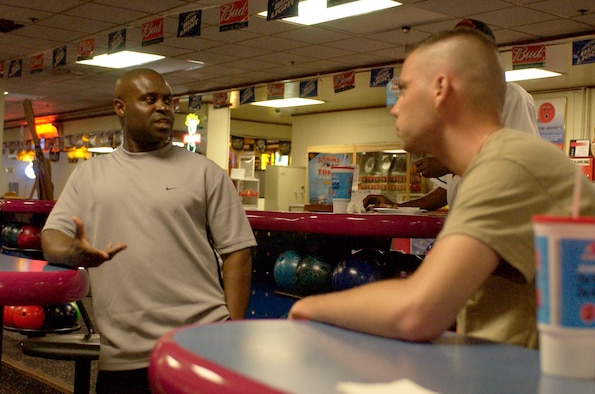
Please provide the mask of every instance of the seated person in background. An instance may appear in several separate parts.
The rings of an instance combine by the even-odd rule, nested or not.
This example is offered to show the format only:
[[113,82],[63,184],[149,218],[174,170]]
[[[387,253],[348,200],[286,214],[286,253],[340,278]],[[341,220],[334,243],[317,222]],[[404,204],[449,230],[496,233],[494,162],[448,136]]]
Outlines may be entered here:
[[[428,341],[437,338],[456,321],[458,332],[472,336],[537,349],[535,273],[532,216],[536,214],[571,215],[573,203],[573,190],[576,167],[558,147],[524,132],[504,127],[502,119],[506,85],[497,47],[485,34],[466,29],[456,29],[434,35],[421,42],[406,59],[400,76],[401,94],[391,111],[396,120],[396,130],[407,152],[431,155],[461,178],[455,209],[450,212],[436,241],[418,269],[406,279],[387,279],[343,291],[302,298],[293,305],[289,313],[289,319],[311,319],[367,333],[412,341]],[[595,190],[584,177],[579,198],[580,214],[595,216]],[[469,67],[469,59],[474,59],[474,67]]]
[[[377,207],[381,206],[393,208],[404,207],[418,207],[429,211],[439,209],[447,205],[452,209],[457,188],[460,177],[452,175],[450,170],[436,159],[429,157],[421,159],[414,163],[419,174],[427,178],[443,178],[437,183],[438,187],[421,197],[397,204],[386,197],[381,195],[371,195],[366,197],[363,202],[364,207]],[[505,100],[503,112],[503,122],[505,126],[526,132],[539,137],[534,100],[531,95],[519,85],[514,83],[507,83]],[[470,29],[482,32],[495,42],[495,36],[492,30],[483,22],[472,19],[465,19],[456,24],[455,29]]]

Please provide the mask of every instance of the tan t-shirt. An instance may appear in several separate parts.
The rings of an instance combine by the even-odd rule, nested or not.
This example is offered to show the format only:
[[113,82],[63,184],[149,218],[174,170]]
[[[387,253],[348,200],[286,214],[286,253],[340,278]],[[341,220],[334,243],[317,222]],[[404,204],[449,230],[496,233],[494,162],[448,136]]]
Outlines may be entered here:
[[[501,258],[501,265],[468,302],[457,318],[457,326],[461,332],[486,339],[534,348],[538,347],[536,320],[535,268],[531,217],[536,214],[570,215],[575,166],[562,151],[551,143],[519,131],[508,129],[501,129],[492,135],[463,176],[459,186],[456,204],[449,214],[439,239],[452,234],[465,234],[490,246]],[[582,214],[595,215],[595,188],[585,179],[581,204]]]

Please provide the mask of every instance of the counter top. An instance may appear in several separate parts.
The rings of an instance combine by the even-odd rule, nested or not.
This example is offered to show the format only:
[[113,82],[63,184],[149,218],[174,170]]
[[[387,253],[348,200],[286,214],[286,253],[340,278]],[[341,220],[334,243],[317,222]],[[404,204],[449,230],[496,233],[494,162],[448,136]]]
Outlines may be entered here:
[[168,333],[159,340],[151,355],[150,376],[152,386],[156,393],[170,394],[200,392],[237,393],[281,393],[288,392],[300,394],[334,393],[338,382],[384,383],[407,379],[430,390],[441,393],[525,393],[556,393],[573,394],[595,392],[595,381],[564,379],[541,374],[538,351],[510,345],[503,345],[448,333],[432,343],[413,343],[364,334],[316,322],[280,320],[250,320],[187,326]]
[[437,213],[411,214],[388,214],[380,213],[346,214],[328,213],[296,212],[246,211],[247,215],[253,230],[285,231],[324,234],[328,235],[382,237],[395,238],[435,238],[442,228],[446,215]]

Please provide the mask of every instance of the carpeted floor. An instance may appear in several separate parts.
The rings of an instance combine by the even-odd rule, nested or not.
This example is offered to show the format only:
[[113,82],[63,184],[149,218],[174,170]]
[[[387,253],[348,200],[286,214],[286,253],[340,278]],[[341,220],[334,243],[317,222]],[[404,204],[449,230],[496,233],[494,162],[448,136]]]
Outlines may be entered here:
[[[2,367],[0,371],[0,394],[44,394],[73,393],[74,383],[74,361],[53,360],[25,355],[22,351],[20,345],[21,341],[27,337],[17,332],[4,330],[2,345]],[[95,381],[97,374],[97,362],[93,360],[91,368],[90,394],[95,392]],[[93,319],[91,299],[87,298],[83,301],[88,312]],[[83,327],[76,333],[87,333],[83,323]]]

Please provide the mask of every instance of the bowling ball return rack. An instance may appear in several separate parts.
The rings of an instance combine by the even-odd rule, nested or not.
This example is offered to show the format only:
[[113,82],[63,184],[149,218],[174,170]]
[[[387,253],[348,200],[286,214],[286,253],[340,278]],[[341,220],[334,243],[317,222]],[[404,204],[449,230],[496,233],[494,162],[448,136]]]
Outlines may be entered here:
[[80,324],[71,328],[64,329],[42,330],[30,330],[12,329],[20,332],[29,337],[21,341],[21,349],[23,353],[29,356],[56,360],[75,361],[74,382],[74,394],[86,394],[90,392],[90,380],[91,362],[98,359],[99,355],[100,337],[85,307],[83,302],[79,300],[76,302],[87,330],[87,334],[77,333],[71,333],[81,328]]

